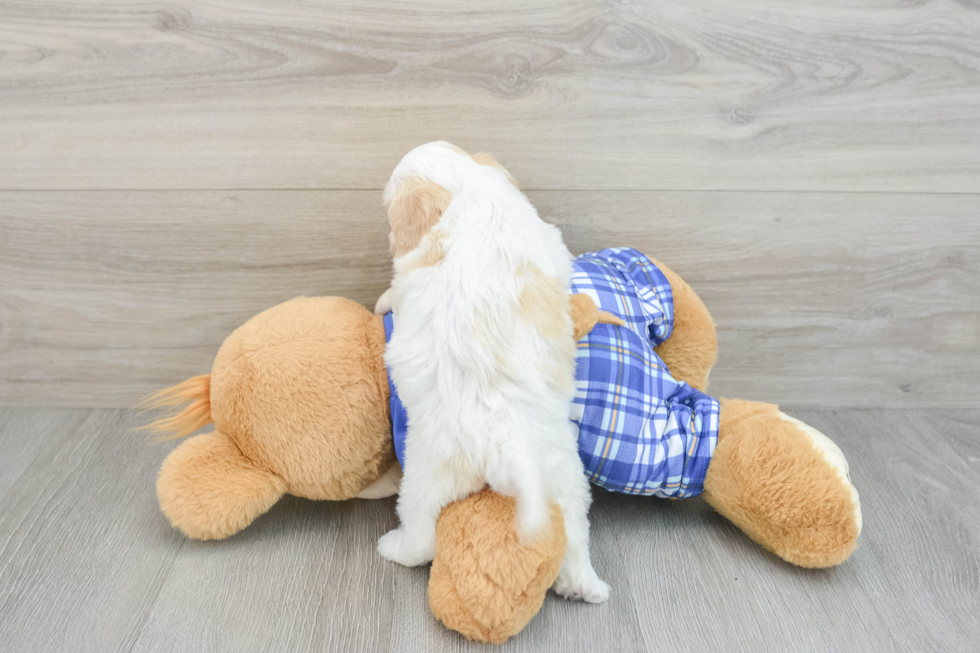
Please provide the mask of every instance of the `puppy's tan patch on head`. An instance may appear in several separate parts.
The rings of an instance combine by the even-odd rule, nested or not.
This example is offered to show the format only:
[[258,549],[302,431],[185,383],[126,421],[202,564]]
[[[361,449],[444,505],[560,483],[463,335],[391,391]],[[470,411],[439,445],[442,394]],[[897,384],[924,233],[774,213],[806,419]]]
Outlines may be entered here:
[[545,276],[534,264],[518,267],[518,277],[523,279],[525,284],[518,301],[517,310],[520,317],[533,326],[543,337],[552,338],[570,335],[570,306],[568,297],[560,282],[556,279]]
[[451,144],[448,144],[448,148],[459,154],[466,157],[470,156],[469,153],[455,145]]
[[478,152],[471,157],[477,164],[493,167],[501,170],[505,170],[492,154],[487,152]]
[[479,164],[495,168],[503,172],[514,187],[518,189],[520,188],[516,180],[495,158],[492,154],[484,152],[473,154],[471,158]]
[[436,266],[444,260],[446,253],[445,239],[448,238],[448,233],[440,229],[436,228],[423,238],[419,246],[424,249],[419,256],[413,258],[399,270],[402,275],[420,268]]
[[419,267],[429,267],[437,265],[445,258],[446,252],[444,241],[448,234],[440,229],[436,229],[425,239],[430,241],[426,250],[420,262]]
[[418,263],[415,267],[431,267],[440,264],[446,256],[445,240],[449,235],[441,229],[435,228],[425,238],[423,244],[425,250]]
[[388,206],[388,216],[391,229],[391,251],[396,256],[401,256],[416,248],[424,237],[440,219],[452,200],[451,192],[438,184],[418,177],[407,177],[401,181],[394,196]]

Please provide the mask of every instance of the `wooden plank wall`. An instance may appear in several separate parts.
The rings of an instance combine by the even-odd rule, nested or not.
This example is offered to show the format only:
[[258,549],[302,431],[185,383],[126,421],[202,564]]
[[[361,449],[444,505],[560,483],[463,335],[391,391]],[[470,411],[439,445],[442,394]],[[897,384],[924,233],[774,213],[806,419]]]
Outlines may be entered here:
[[974,3],[825,2],[528,2],[473,3],[186,1],[145,4],[121,0],[33,1],[0,4],[0,404],[124,408],[150,390],[206,370],[223,337],[252,314],[297,294],[341,294],[369,304],[384,289],[390,270],[379,190],[402,153],[422,142],[444,137],[471,151],[490,150],[514,173],[544,217],[559,224],[574,252],[628,244],[666,261],[700,292],[718,322],[721,354],[711,382],[713,393],[813,407],[973,407],[980,384],[980,7]]

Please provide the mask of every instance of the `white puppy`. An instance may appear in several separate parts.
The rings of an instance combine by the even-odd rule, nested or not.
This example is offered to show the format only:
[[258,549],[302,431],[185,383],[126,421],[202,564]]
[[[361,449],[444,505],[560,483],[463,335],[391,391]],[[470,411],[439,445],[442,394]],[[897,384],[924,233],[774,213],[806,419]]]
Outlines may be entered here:
[[378,312],[394,307],[395,328],[384,357],[409,417],[404,474],[397,506],[401,527],[380,538],[377,549],[385,558],[411,567],[429,562],[434,557],[437,519],[443,507],[489,484],[498,493],[516,497],[519,535],[530,539],[548,521],[549,497],[562,508],[567,537],[567,552],[554,589],[565,597],[600,602],[609,597],[609,586],[598,578],[590,563],[588,510],[591,497],[568,412],[574,391],[575,348],[568,296],[572,260],[557,228],[542,221],[508,174],[488,155],[471,156],[446,142],[420,146],[401,159],[385,189],[395,270],[392,288],[379,301]]

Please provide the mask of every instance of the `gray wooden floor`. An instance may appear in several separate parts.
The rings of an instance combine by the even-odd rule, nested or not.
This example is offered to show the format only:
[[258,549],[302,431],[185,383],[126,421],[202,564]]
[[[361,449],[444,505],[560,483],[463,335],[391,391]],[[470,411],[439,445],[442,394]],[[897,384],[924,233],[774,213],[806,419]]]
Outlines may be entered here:
[[[373,549],[377,537],[396,524],[393,501],[328,503],[287,498],[243,533],[223,542],[203,543],[187,540],[170,528],[154,502],[154,474],[169,447],[150,445],[132,431],[138,416],[125,411],[15,408],[0,412],[0,651],[451,651],[477,648],[435,622],[426,604],[427,569],[405,569],[382,560]],[[790,411],[833,437],[846,452],[864,507],[865,526],[859,550],[842,567],[823,571],[798,570],[761,550],[699,500],[668,502],[596,492],[592,515],[595,565],[615,591],[609,603],[596,606],[548,598],[539,616],[502,650],[609,651],[784,650],[851,651],[978,650],[980,631],[980,411]]]

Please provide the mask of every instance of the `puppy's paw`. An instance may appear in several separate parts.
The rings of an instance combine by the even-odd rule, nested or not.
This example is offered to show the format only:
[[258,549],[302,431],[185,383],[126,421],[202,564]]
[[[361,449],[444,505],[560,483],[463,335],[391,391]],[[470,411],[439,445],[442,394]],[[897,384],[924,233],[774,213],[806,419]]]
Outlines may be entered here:
[[566,574],[564,569],[559,575],[553,588],[556,593],[569,600],[583,600],[590,603],[602,603],[609,599],[611,591],[610,586],[599,578],[591,567],[587,571],[577,574]]
[[379,553],[387,560],[409,567],[419,566],[431,562],[433,555],[425,551],[423,547],[412,545],[411,538],[406,535],[403,529],[400,528],[390,531],[379,539],[377,548]]
[[374,314],[379,315],[384,315],[393,310],[392,290],[389,287],[378,299],[374,308]]

